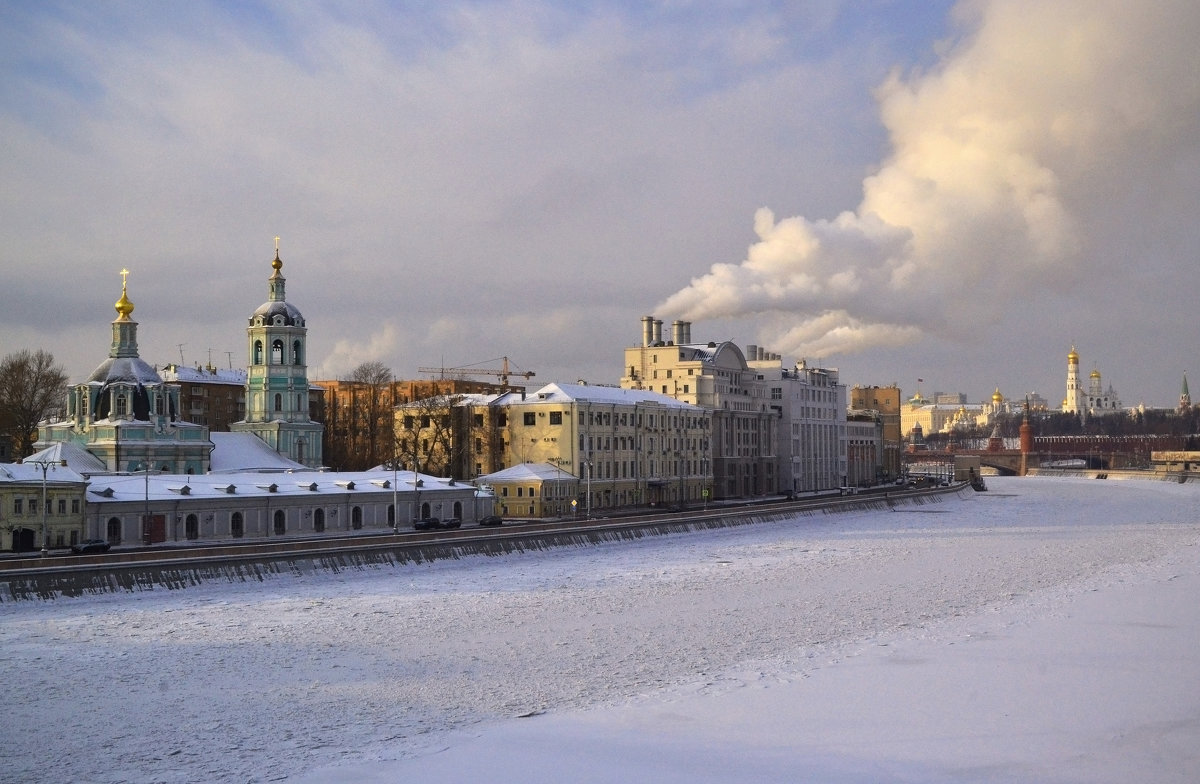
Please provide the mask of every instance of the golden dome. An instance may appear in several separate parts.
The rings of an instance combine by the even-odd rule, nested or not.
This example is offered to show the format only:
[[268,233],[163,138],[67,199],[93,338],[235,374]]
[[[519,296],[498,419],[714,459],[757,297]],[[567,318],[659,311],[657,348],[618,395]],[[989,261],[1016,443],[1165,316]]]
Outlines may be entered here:
[[1079,356],[1076,352],[1073,345],[1070,352],[1068,355],[1068,360],[1070,364],[1078,364]]
[[133,304],[128,298],[126,292],[126,281],[129,270],[123,269],[121,272],[123,278],[122,287],[122,293],[120,298],[115,304],[115,308],[120,319],[128,319],[135,308]]
[[1101,373],[1097,370],[1093,370],[1090,374],[1090,378],[1097,379],[1101,378]]
[[995,403],[1001,403],[1004,401],[1004,397],[1000,392],[998,386],[994,392],[992,396],[992,401]]

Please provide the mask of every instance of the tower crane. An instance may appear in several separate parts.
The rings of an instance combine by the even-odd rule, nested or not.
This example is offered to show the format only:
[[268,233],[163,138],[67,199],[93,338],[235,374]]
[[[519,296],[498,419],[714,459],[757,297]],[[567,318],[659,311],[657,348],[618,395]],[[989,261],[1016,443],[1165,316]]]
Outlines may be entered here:
[[[420,367],[417,372],[436,374],[443,379],[449,376],[482,375],[498,376],[501,385],[508,386],[510,375],[516,375],[528,380],[536,375],[533,371],[511,371],[508,356],[500,357],[502,364],[500,369],[477,368],[473,366],[446,368]],[[497,361],[493,359],[486,362],[492,362]]]

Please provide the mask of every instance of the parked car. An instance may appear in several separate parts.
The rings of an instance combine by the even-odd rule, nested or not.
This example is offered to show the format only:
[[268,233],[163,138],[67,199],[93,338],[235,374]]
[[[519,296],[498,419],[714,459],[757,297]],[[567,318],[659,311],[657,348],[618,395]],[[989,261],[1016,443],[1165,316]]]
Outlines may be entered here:
[[504,523],[502,517],[495,515],[484,516],[479,522],[480,527],[495,527],[500,526]]
[[435,517],[430,517],[417,520],[413,522],[413,528],[419,531],[440,530],[442,527],[441,521]]
[[444,529],[456,529],[461,527],[461,519],[457,518],[452,518],[441,521],[441,527]]
[[77,554],[100,553],[108,552],[111,546],[109,542],[103,539],[90,539],[78,543],[71,546],[71,551]]

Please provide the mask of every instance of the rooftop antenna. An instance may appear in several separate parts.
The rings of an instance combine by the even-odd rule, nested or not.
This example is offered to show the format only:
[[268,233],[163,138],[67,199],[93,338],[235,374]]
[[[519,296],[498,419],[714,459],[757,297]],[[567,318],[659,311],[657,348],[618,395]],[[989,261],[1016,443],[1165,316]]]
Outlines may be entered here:
[[182,350],[185,343],[177,344],[180,354],[180,362],[181,366],[186,364],[184,359],[183,350]]
[[234,353],[230,351],[226,351],[229,367],[230,370],[232,370],[232,353]]

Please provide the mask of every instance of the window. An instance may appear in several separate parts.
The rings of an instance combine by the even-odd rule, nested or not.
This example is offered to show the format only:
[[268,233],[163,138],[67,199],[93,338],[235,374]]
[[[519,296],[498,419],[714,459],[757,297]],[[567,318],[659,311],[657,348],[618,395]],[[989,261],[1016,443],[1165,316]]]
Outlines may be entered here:
[[185,521],[185,537],[189,540],[195,540],[199,538],[199,532],[198,519],[196,514],[188,514]]
[[293,361],[295,365],[303,365],[302,356],[302,346],[300,341],[296,340],[293,345]]
[[549,413],[549,425],[562,425],[562,412],[555,411]]
[[286,533],[286,517],[283,510],[276,510],[274,514],[274,533],[277,535],[282,535]]
[[282,394],[276,393],[274,397],[274,411],[278,412],[282,410]]
[[244,520],[241,512],[234,512],[231,517],[230,531],[233,538],[240,538],[244,536]]
[[414,417],[411,415],[405,415],[403,418],[403,428],[407,430],[413,429],[414,421]]
[[253,355],[253,364],[263,364],[263,342],[260,340],[254,342]]
[[123,394],[118,394],[115,399],[115,413],[119,416],[127,414],[127,397]]
[[324,532],[325,528],[325,510],[322,508],[317,508],[314,512],[314,532]]
[[58,499],[58,514],[62,515],[66,514],[66,499]]
[[38,499],[29,499],[28,502],[29,513],[32,515],[37,514],[38,508]]
[[363,525],[362,516],[362,509],[359,505],[352,508],[352,527],[355,531],[361,529]]
[[13,500],[13,511],[14,515],[19,515],[23,514],[23,499],[18,498]]
[[523,424],[526,426],[532,426],[536,424],[536,414],[533,412],[525,412],[523,415]]
[[78,514],[80,510],[80,503],[79,499],[72,499],[71,508],[72,514]]
[[271,364],[283,364],[284,360],[283,355],[283,345],[282,341],[277,339],[272,343],[271,350]]

